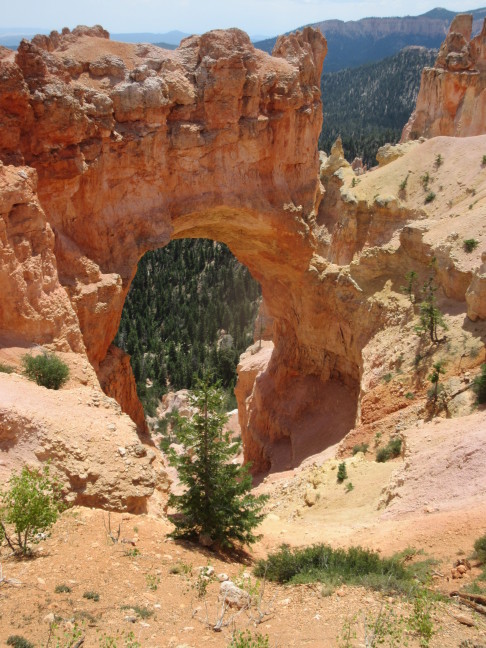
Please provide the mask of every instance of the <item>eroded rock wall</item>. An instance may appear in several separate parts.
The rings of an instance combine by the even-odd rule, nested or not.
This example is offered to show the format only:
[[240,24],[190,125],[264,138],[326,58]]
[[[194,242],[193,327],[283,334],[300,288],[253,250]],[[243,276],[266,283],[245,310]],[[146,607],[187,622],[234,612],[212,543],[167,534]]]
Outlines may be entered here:
[[[40,322],[36,340],[48,343],[62,337],[73,350],[86,353],[107,392],[114,395],[137,422],[141,414],[126,359],[110,346],[117,330],[124,301],[139,259],[146,251],[164,246],[173,238],[206,237],[224,242],[261,284],[266,312],[273,322],[273,351],[252,369],[252,379],[239,386],[239,408],[246,455],[256,469],[297,464],[304,456],[340,439],[358,418],[366,349],[381,331],[414,317],[400,286],[412,260],[423,276],[435,251],[439,262],[438,278],[444,293],[464,302],[473,276],[481,283],[479,252],[471,255],[463,268],[453,260],[454,245],[439,247],[446,230],[443,211],[436,211],[436,203],[425,208],[418,177],[410,181],[414,195],[400,195],[398,188],[409,169],[433,164],[436,145],[422,144],[380,170],[362,176],[356,187],[354,173],[337,146],[329,159],[322,158],[320,174],[317,141],[321,126],[320,73],[327,46],[322,36],[311,29],[278,40],[272,57],[253,48],[247,36],[237,29],[185,39],[177,50],[169,52],[153,46],[111,42],[102,28],[80,28],[22,43],[16,56],[3,53],[0,58],[1,84],[0,121],[10,127],[0,131],[0,152],[13,178],[22,164],[38,173],[36,200],[56,238],[49,243],[55,286],[62,285],[66,313],[56,310],[50,319],[35,302],[29,319]],[[446,161],[441,172],[458,164],[454,144],[444,144],[440,150]],[[14,290],[4,302],[2,325],[10,331],[14,325],[8,318],[16,298]],[[428,242],[423,220],[437,221],[438,239]],[[74,338],[62,333],[71,320]],[[474,220],[480,204],[467,215]]]
[[441,135],[466,137],[484,133],[486,126],[486,19],[480,33],[471,40],[473,20],[472,15],[460,14],[453,19],[447,37],[441,47],[434,67],[423,69],[420,89],[415,110],[403,130],[402,142],[422,136],[429,138]]

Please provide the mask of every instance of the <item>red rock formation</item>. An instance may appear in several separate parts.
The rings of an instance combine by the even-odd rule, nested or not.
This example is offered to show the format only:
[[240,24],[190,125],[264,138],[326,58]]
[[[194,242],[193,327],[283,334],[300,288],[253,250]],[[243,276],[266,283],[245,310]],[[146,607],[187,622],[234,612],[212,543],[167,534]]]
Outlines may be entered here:
[[[86,353],[108,392],[116,396],[136,420],[140,415],[125,357],[110,347],[119,323],[123,302],[141,256],[175,238],[206,237],[224,242],[261,283],[267,314],[273,319],[274,350],[268,363],[254,381],[240,387],[240,411],[246,455],[258,469],[274,465],[291,465],[342,436],[358,416],[364,349],[383,326],[410,318],[410,305],[398,289],[407,265],[406,238],[398,235],[409,219],[422,219],[421,207],[401,205],[396,196],[383,195],[381,186],[365,189],[396,164],[407,164],[406,156],[362,178],[352,191],[346,176],[356,177],[336,146],[319,177],[317,143],[321,125],[320,73],[327,46],[322,36],[311,29],[278,40],[273,57],[254,49],[246,35],[238,30],[218,31],[184,40],[178,50],[168,52],[154,46],[111,42],[102,28],[80,28],[22,43],[17,53],[0,58],[0,124],[0,152],[5,163],[29,165],[38,175],[37,195],[28,203],[42,205],[42,228],[55,234],[55,245],[46,233],[48,265],[42,265],[38,277],[24,274],[25,282],[5,291],[12,279],[4,267],[11,262],[11,253],[0,248],[1,290],[7,296],[0,311],[0,328],[23,331],[27,339],[57,343],[58,338],[73,350]],[[36,297],[50,272],[49,289],[62,295],[58,303],[30,300],[19,317],[15,306],[33,286]],[[27,220],[20,239],[12,239],[18,266],[40,261],[27,244],[31,230]],[[7,195],[20,167],[4,168],[10,181],[1,189]],[[428,268],[428,252],[413,261],[416,268]],[[437,153],[423,143],[420,162]],[[393,274],[396,292],[390,298],[388,284]]]
[[108,350],[106,357],[100,365],[98,376],[103,391],[119,403],[123,403],[124,410],[130,413],[132,420],[136,423],[139,434],[145,434],[148,430],[145,419],[143,408],[138,398],[135,380],[130,363],[130,356],[116,346],[111,345]]
[[486,133],[486,19],[481,33],[471,40],[473,22],[472,15],[463,14],[455,17],[451,24],[448,35],[441,47],[434,68],[425,68],[422,74],[421,85],[415,110],[402,133],[402,142],[424,136],[428,138],[443,135],[464,137]]
[[36,171],[28,167],[5,167],[0,162],[0,342],[6,333],[20,345],[30,345],[34,343],[54,343],[59,350],[72,350],[83,353],[84,346],[77,319],[70,302],[58,279],[54,246],[54,235],[36,195],[37,185]]

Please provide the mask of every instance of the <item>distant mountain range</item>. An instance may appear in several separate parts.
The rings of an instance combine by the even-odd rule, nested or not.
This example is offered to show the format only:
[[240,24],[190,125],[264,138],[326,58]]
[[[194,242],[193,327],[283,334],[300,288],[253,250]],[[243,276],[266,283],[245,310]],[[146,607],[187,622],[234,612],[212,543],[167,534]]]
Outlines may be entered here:
[[[408,46],[418,45],[428,48],[438,48],[444,39],[452,20],[458,13],[438,8],[418,16],[383,18],[366,18],[356,21],[327,20],[310,25],[321,30],[328,42],[328,52],[324,66],[324,72],[332,72],[347,68],[359,66],[369,62],[377,61],[394,54]],[[486,15],[486,8],[460,12],[473,14],[473,33],[479,33]],[[276,37],[255,43],[258,48],[271,53],[276,41]]]
[[[158,45],[167,49],[174,49],[179,45],[181,40],[191,35],[191,34],[175,30],[162,33],[141,32],[139,33],[110,33],[110,39],[118,41],[132,43],[150,43]],[[0,28],[0,45],[12,48],[16,48],[23,38],[30,39],[37,34],[49,34],[47,30],[31,28],[22,28],[4,29]],[[252,42],[261,41],[264,37],[261,35],[253,35]]]

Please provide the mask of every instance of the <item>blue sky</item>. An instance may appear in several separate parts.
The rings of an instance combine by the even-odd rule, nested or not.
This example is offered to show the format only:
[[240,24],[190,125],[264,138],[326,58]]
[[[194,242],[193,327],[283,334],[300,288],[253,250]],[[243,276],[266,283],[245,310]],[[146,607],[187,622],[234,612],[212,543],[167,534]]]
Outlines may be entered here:
[[[390,16],[417,15],[439,6],[455,11],[464,11],[464,0],[252,0],[83,0],[76,2],[65,0],[22,0],[22,2],[3,2],[0,18],[0,28],[31,27],[46,29],[59,29],[66,25],[71,28],[79,24],[101,24],[111,32],[164,32],[176,29],[191,33],[200,33],[211,29],[237,26],[252,34],[276,35],[308,23],[334,18],[353,20],[368,16]],[[466,0],[466,9],[478,8],[486,5],[486,1],[478,2]]]

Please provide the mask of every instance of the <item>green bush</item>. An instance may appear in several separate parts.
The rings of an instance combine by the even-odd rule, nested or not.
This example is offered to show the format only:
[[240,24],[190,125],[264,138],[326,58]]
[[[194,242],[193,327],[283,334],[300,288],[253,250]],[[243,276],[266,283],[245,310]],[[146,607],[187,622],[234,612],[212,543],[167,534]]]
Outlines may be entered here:
[[346,466],[345,462],[341,462],[338,467],[337,478],[337,482],[342,483],[346,478],[347,480],[347,473]]
[[[378,553],[359,547],[352,547],[348,549],[335,549],[322,543],[301,549],[293,549],[286,545],[282,545],[277,552],[270,554],[266,560],[259,560],[255,566],[255,576],[262,577],[266,576],[268,580],[283,583],[302,583],[315,581],[336,583],[341,582],[355,584],[371,583],[371,586],[382,587],[384,578],[395,582],[401,580],[409,581],[413,580],[413,574],[408,572],[400,560],[396,558],[381,558]],[[370,575],[375,578],[369,579]]]
[[397,457],[401,454],[402,444],[402,439],[399,437],[395,437],[389,441],[388,446],[390,450],[391,455],[393,458]]
[[60,584],[55,587],[55,593],[69,593],[72,591],[70,587],[64,584]]
[[436,197],[436,195],[433,191],[429,191],[426,196],[425,199],[425,203],[429,203],[433,201]]
[[97,602],[98,602],[100,598],[99,594],[95,591],[87,591],[83,593],[83,598]]
[[486,563],[486,534],[476,540],[474,544],[475,554],[476,552],[477,557],[482,563]]
[[12,551],[26,555],[31,553],[30,544],[39,541],[37,535],[46,532],[55,522],[63,506],[58,482],[50,477],[49,466],[44,466],[43,470],[24,467],[20,474],[12,473],[10,480],[10,487],[8,491],[0,492],[2,503],[0,511],[0,541],[6,541]]
[[382,463],[388,461],[391,457],[388,447],[384,447],[379,449],[376,454],[376,461]]
[[10,366],[3,363],[0,363],[0,373],[4,373],[9,374],[13,373],[14,369]]
[[8,646],[13,646],[13,648],[35,648],[33,644],[29,641],[23,637],[18,635],[10,635],[6,642]]
[[228,648],[270,648],[269,639],[268,635],[263,635],[259,633],[252,635],[250,631],[246,630],[247,631],[235,631],[230,644],[229,644]]
[[352,454],[353,456],[357,454],[358,452],[362,452],[365,454],[367,453],[369,446],[370,445],[366,443],[362,443],[360,444],[356,444],[352,449]]
[[390,439],[388,443],[385,447],[379,449],[376,454],[376,462],[385,462],[393,458],[398,457],[401,453],[402,445],[402,441],[400,437],[395,437]]
[[473,384],[473,389],[476,394],[478,404],[486,403],[486,363],[481,365],[481,373],[474,379]]
[[469,253],[475,250],[479,244],[479,241],[473,238],[471,239],[465,239],[463,242],[465,251]]
[[69,368],[59,357],[52,353],[43,352],[35,356],[28,354],[24,355],[22,359],[22,364],[24,368],[24,374],[30,379],[36,382],[38,385],[57,390],[68,380],[69,374]]

